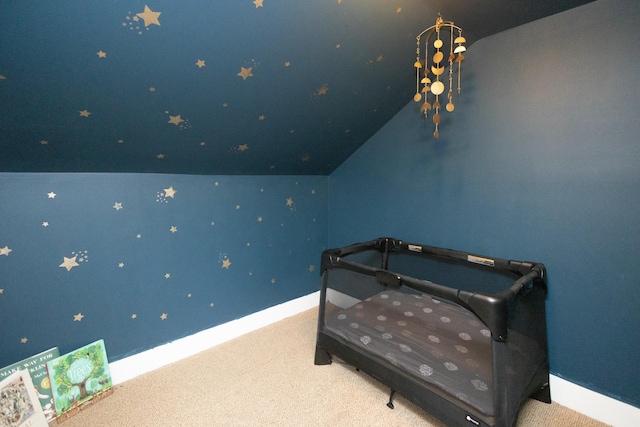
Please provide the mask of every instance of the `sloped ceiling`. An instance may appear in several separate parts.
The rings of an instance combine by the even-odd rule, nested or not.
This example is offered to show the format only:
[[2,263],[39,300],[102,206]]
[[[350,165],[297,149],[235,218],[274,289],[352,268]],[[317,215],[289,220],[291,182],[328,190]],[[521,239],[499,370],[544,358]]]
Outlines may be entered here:
[[164,0],[124,1],[70,0],[51,2],[35,0],[1,0],[0,5],[0,172],[132,172],[231,175],[328,175],[413,98],[414,88],[415,35],[433,24],[438,14],[462,27],[469,47],[477,39],[589,2],[585,0],[229,0]]

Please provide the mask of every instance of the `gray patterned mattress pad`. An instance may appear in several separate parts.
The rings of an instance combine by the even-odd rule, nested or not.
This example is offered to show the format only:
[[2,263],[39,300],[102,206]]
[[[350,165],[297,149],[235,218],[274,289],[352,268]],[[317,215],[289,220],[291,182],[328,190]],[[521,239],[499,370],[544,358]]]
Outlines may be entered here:
[[493,415],[491,336],[489,329],[473,314],[460,306],[425,295],[403,293],[393,290],[386,290],[343,310],[327,315],[325,322],[326,330],[378,357],[382,358],[421,381],[437,385],[439,389],[471,405],[486,415]]

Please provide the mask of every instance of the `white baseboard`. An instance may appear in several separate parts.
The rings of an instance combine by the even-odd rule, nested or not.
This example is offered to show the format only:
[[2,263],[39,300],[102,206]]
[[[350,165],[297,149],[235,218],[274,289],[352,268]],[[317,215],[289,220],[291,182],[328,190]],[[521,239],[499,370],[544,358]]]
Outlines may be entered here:
[[[111,363],[109,365],[114,384],[119,384],[161,367],[180,360],[220,344],[317,306],[319,301],[319,291],[203,331]],[[615,427],[636,427],[640,418],[640,409],[570,382],[552,374],[550,380],[551,395],[554,402],[586,415],[592,418]],[[341,302],[351,306],[353,301],[341,301],[337,292],[333,297],[334,303]]]
[[628,404],[588,389],[573,383],[554,375],[550,375],[550,388],[552,401],[588,416],[602,422],[615,427],[633,427],[637,426],[640,419],[640,409]]
[[122,383],[136,377],[203,351],[245,334],[318,306],[319,300],[319,291],[263,310],[252,314],[211,328],[111,363],[109,364],[112,380],[114,385]]

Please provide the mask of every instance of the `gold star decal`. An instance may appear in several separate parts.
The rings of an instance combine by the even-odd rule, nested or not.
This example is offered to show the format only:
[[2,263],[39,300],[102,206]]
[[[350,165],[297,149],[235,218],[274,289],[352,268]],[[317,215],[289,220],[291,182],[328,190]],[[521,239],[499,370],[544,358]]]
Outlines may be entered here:
[[52,192],[48,193],[47,192],[48,198],[54,199],[56,197],[56,193]]
[[42,145],[47,145],[48,143],[49,142],[45,140],[41,140],[40,143]]
[[75,256],[71,258],[63,257],[64,259],[63,263],[58,266],[61,267],[66,268],[68,272],[69,271],[74,267],[80,265],[76,262],[77,256]]
[[177,228],[176,226],[172,226],[170,229],[170,232],[173,233],[177,232]]
[[5,289],[0,289],[0,294],[3,294],[4,290]]
[[318,89],[317,94],[318,95],[326,95],[328,91],[328,84],[324,84],[321,88]]
[[107,55],[106,52],[101,51],[101,50],[96,53],[99,57],[100,58],[106,58]]
[[170,119],[167,123],[171,123],[177,126],[178,125],[184,121],[185,120],[181,119],[181,115],[173,116],[169,115]]
[[294,202],[293,202],[292,198],[287,198],[286,203],[286,205],[290,207],[292,206]]
[[155,92],[156,90],[156,88],[154,87],[150,87],[149,90],[151,92]]
[[74,321],[82,321],[82,318],[86,316],[82,315],[82,314],[83,313],[79,313],[75,315],[74,316]]
[[177,191],[172,188],[174,187],[170,186],[169,188],[165,188],[164,190],[165,194],[165,197],[169,197],[174,198],[175,194]]
[[22,338],[21,339],[21,343],[27,343],[28,339],[29,338],[24,337]]
[[259,118],[260,121],[264,121],[266,118],[266,116],[264,115],[260,115]]
[[46,221],[42,223],[43,228],[44,227],[48,227],[49,225],[50,224]]
[[222,264],[222,268],[224,268],[229,269],[230,265],[232,264],[230,260],[227,258],[223,260]]
[[168,316],[166,313],[162,313],[161,317],[160,315],[161,320],[166,320]]
[[121,202],[115,202],[114,206],[112,207],[118,211],[123,208]]
[[248,149],[248,144],[243,144],[238,146],[238,151],[241,151],[242,152]]
[[164,277],[167,279],[171,277],[169,273],[166,273]]
[[86,117],[88,118],[92,113],[85,109],[86,110],[79,111],[80,118],[81,117]]
[[5,248],[0,248],[0,255],[3,255],[8,256],[11,251],[12,253],[12,250],[8,248],[8,246],[3,247]]
[[124,267],[124,263],[120,262],[118,265],[119,268],[123,268]]
[[137,318],[137,314],[135,313],[131,315],[132,320],[133,319],[136,319]]
[[310,265],[308,269],[309,272],[313,272],[315,270],[315,266],[314,265]]
[[290,67],[291,64],[290,61],[286,61],[284,64],[285,67]]
[[249,77],[253,76],[252,71],[252,67],[247,68],[243,67],[241,67],[241,71],[236,75],[240,76],[245,80]]
[[263,0],[254,0],[253,3],[254,5],[255,3],[256,8],[261,7],[263,7]]
[[145,27],[147,27],[152,24],[160,26],[160,24],[158,18],[160,16],[161,12],[153,12],[146,4],[144,7],[144,11],[141,13],[137,13],[136,16],[143,19]]
[[159,154],[155,156],[159,159],[162,159],[166,156],[163,154]]
[[196,63],[196,65],[200,68],[205,67],[206,65],[204,60],[202,60],[198,59]]

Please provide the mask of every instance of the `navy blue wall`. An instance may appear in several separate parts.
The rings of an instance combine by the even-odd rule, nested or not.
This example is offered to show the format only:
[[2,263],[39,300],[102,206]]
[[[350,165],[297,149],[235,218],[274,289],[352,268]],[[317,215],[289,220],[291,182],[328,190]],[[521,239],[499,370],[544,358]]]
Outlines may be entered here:
[[424,27],[423,16],[432,16],[421,0],[403,0],[400,5],[383,0],[317,1],[279,0],[204,1],[200,0],[106,1],[66,0],[55,3],[37,0],[1,0],[0,11],[0,172],[146,172],[212,175],[327,175],[399,110],[413,85],[403,79],[405,62],[411,65],[415,33]]
[[100,338],[104,338],[111,361],[316,291],[319,285],[318,267],[319,255],[326,245],[327,215],[327,178],[316,176],[285,176],[275,177],[130,174],[45,174],[0,173],[0,367],[58,345],[63,353]]
[[637,82],[640,59],[631,51],[640,44],[640,10],[636,0],[603,0],[481,40],[470,47],[463,67],[461,99],[441,127],[439,141],[432,138],[433,127],[419,118],[418,105],[412,102],[329,177],[329,245],[333,247],[386,235],[409,241],[470,251],[497,257],[525,259],[546,263],[549,278],[548,315],[551,367],[553,374],[640,407],[639,371],[636,362],[640,349],[638,336],[640,289],[640,141],[640,86]]

